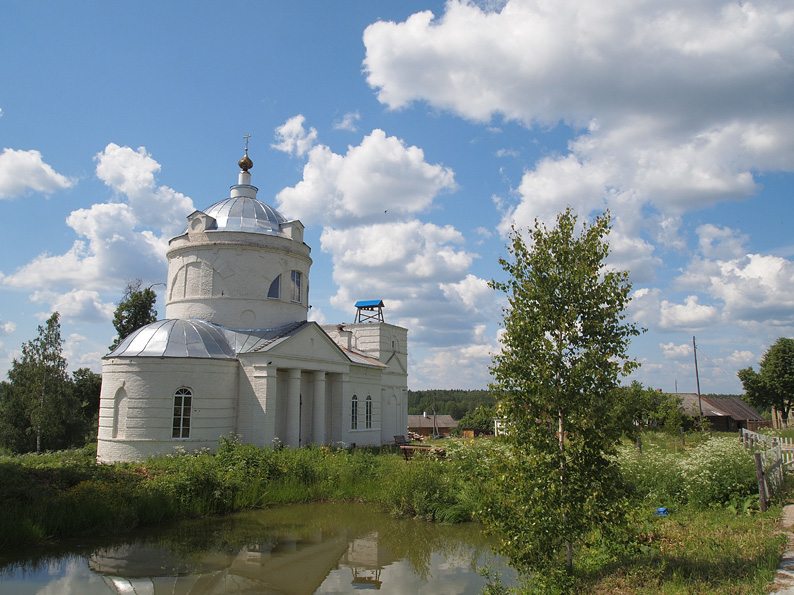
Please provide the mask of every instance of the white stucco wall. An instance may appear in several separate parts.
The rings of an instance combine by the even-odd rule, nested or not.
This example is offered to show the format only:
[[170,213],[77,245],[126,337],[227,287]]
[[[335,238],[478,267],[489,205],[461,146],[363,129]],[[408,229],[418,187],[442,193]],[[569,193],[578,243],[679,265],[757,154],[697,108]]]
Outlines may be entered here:
[[[288,238],[255,233],[208,231],[188,234],[172,239],[167,255],[169,262],[166,318],[197,318],[232,328],[274,328],[307,318],[308,306],[309,272],[312,263],[309,246]],[[291,274],[293,270],[302,273],[300,301],[292,301]],[[272,282],[280,276],[280,295],[277,299],[267,297]]]
[[[380,374],[377,391],[377,398],[379,417],[379,432],[376,443],[392,443],[394,435],[405,435],[407,431],[407,384],[408,372],[407,367],[408,351],[407,338],[408,332],[405,328],[385,323],[369,323],[344,324],[341,333],[338,325],[324,325],[323,328],[338,344],[346,346],[349,339],[351,348],[377,360],[387,366]],[[344,415],[340,430],[344,441],[359,444],[372,444],[376,439],[367,434],[358,440],[358,433],[354,434],[349,431],[350,413],[343,410],[349,406],[349,401],[353,392],[344,397],[344,403],[336,404],[339,408],[338,414]]]
[[[101,393],[97,458],[99,462],[141,460],[153,454],[174,452],[174,447],[181,447],[188,451],[204,448],[214,450],[220,437],[235,431],[238,384],[238,362],[233,360],[192,359],[184,358],[116,358],[103,361],[103,380]],[[190,438],[171,438],[174,410],[174,394],[178,388],[189,388],[192,394]]]

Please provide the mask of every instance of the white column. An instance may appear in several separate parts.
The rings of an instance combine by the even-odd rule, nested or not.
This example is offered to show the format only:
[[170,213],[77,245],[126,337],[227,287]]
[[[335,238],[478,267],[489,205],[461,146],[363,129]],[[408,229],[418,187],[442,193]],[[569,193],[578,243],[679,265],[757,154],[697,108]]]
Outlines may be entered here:
[[351,402],[352,394],[350,386],[350,376],[347,372],[338,375],[339,380],[338,384],[341,395],[340,401],[342,408],[340,417],[342,424],[340,436],[336,439],[348,443],[350,442],[351,416]]
[[316,371],[314,375],[313,408],[312,440],[314,444],[321,445],[326,444],[326,373],[323,371]]
[[289,369],[286,396],[286,436],[285,441],[286,445],[295,447],[299,446],[300,428],[300,399],[301,369]]
[[255,365],[250,376],[251,388],[241,387],[241,393],[245,399],[245,407],[241,404],[238,411],[238,431],[246,442],[251,442],[263,447],[270,446],[276,435],[276,421],[277,379],[277,367],[273,365]]

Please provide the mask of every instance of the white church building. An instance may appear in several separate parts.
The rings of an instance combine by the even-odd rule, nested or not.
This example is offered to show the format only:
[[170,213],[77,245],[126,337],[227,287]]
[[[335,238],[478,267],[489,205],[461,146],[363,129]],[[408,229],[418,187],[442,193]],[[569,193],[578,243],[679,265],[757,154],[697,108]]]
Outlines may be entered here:
[[310,249],[303,241],[304,228],[300,221],[287,221],[278,211],[257,199],[257,188],[251,185],[252,162],[245,151],[238,180],[228,198],[187,216],[187,230],[169,241],[166,318],[135,331],[103,360],[97,458],[99,462],[142,460],[152,455],[173,453],[179,446],[188,452],[206,447],[213,451],[222,435],[237,434],[243,442],[266,446],[280,443],[292,447],[315,444],[378,445],[393,442],[395,436],[407,433],[407,329],[384,323],[380,300],[359,302],[354,324],[321,325],[308,321]]

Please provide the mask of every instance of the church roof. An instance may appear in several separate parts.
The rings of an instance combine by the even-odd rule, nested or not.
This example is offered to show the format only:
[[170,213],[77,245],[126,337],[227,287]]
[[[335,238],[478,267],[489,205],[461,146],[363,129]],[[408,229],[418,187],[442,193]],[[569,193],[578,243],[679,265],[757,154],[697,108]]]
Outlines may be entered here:
[[[149,324],[135,331],[105,358],[126,357],[164,357],[216,359],[236,359],[238,354],[268,351],[280,343],[291,338],[305,327],[316,323],[301,321],[270,329],[230,329],[199,319],[166,319]],[[375,359],[354,351],[337,346],[353,364],[387,367]]]
[[167,319],[152,323],[139,329],[124,339],[120,345],[106,357],[185,357],[223,359],[234,359],[236,355],[222,328],[202,320]]
[[155,322],[140,328],[129,336],[112,352],[105,357],[186,357],[220,359],[235,359],[239,353],[258,351],[290,336],[307,322],[299,322],[272,329],[228,329],[200,319],[168,319]]
[[275,209],[253,197],[239,196],[222,200],[205,209],[204,213],[214,218],[216,222],[215,226],[207,231],[236,231],[277,235],[285,235],[280,226],[288,220]]

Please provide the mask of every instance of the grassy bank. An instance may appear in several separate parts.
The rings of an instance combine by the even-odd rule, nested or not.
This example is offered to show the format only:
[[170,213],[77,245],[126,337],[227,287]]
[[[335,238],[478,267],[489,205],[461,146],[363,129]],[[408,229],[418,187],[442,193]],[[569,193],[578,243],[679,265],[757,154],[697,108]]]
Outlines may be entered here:
[[451,521],[471,520],[471,510],[460,511],[450,466],[436,460],[419,458],[407,466],[396,448],[350,450],[323,448],[281,449],[240,444],[232,439],[223,439],[216,453],[202,452],[153,458],[141,464],[95,465],[95,451],[89,448],[48,454],[0,457],[0,548],[37,544],[85,533],[100,534],[181,518],[221,514],[283,504],[324,500],[376,502],[395,514]]
[[[494,457],[504,456],[501,443],[491,440],[445,440],[446,460],[420,456],[407,464],[396,449],[261,449],[225,438],[214,455],[204,452],[155,458],[140,464],[95,465],[92,449],[49,454],[0,457],[0,548],[31,545],[85,533],[116,533],[139,525],[306,501],[347,500],[375,503],[394,514],[445,522],[475,520],[483,487],[490,480]],[[595,537],[577,551],[574,580],[579,593],[759,593],[773,578],[784,540],[774,530],[781,508],[759,513],[751,457],[740,448],[735,437],[688,436],[685,446],[678,438],[646,434],[641,456],[632,445],[619,450],[618,456],[633,514],[620,540]],[[670,509],[669,517],[657,517],[652,513],[660,505]]]

